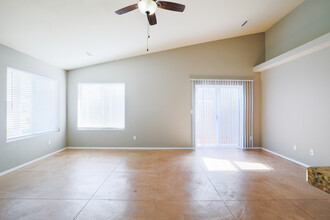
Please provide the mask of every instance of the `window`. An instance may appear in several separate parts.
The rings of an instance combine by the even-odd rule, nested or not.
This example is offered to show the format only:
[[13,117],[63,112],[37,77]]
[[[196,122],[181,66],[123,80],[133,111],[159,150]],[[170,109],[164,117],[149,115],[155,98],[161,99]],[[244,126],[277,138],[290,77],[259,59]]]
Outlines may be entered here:
[[125,129],[125,83],[78,83],[78,120],[77,125],[78,129],[84,129],[88,130],[93,129]]
[[7,70],[7,141],[23,138],[40,134],[47,132],[59,131],[59,85],[58,81],[50,78],[16,69],[8,67]]

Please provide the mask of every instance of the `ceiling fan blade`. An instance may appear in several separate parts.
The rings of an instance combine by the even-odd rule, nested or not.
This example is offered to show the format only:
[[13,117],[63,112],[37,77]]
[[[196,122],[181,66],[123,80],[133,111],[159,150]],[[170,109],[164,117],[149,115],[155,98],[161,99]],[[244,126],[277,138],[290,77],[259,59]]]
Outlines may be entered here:
[[157,3],[159,8],[160,8],[173,11],[179,12],[183,12],[185,9],[185,5],[180,4],[172,2],[162,1],[158,1]]
[[128,6],[118,10],[115,12],[116,14],[121,15],[136,9],[138,8],[138,4],[134,4],[129,6]]
[[156,15],[154,14],[150,15],[147,15],[148,19],[150,25],[154,25],[158,23],[157,22]]

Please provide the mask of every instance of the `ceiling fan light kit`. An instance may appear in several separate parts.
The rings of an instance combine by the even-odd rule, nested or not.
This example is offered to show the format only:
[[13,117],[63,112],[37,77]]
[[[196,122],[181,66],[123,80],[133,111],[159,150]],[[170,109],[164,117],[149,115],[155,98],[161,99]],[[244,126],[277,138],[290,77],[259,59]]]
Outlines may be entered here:
[[138,8],[142,14],[150,15],[154,14],[156,10],[158,7],[158,6],[154,0],[140,0],[138,4]]
[[185,5],[180,4],[172,2],[163,1],[155,0],[138,0],[140,1],[136,4],[130,5],[116,11],[115,13],[119,15],[121,15],[139,8],[139,11],[147,16],[150,25],[154,25],[157,24],[157,21],[155,13],[157,9],[158,8],[178,12],[183,12],[185,9]]

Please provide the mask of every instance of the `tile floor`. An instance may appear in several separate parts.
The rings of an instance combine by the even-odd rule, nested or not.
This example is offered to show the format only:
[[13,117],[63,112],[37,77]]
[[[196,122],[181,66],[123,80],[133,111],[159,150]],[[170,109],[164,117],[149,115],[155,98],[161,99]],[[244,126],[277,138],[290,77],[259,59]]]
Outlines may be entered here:
[[61,220],[70,219],[166,219],[170,220],[183,219],[260,219],[264,220],[281,219],[330,219],[330,195],[312,186],[305,182],[305,168],[260,150],[225,150],[160,150],[156,151],[136,150],[65,150],[53,156],[37,162],[9,174],[0,177],[0,219],[57,219]]

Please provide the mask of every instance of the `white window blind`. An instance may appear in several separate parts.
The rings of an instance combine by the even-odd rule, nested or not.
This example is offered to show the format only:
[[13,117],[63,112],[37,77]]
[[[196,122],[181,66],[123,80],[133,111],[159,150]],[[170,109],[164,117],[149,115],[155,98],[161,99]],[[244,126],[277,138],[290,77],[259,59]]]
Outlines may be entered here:
[[125,83],[78,83],[78,120],[77,125],[78,129],[125,129]]
[[9,141],[22,138],[36,135],[47,132],[59,131],[59,81],[39,75],[8,67],[7,70],[7,141]]

